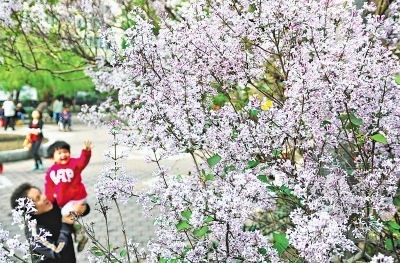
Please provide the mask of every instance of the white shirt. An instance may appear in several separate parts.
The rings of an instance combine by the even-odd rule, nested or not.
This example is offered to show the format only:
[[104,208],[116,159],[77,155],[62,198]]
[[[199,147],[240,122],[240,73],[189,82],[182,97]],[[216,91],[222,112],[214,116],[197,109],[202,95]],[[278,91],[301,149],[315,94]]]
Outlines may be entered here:
[[10,117],[15,116],[15,105],[13,101],[11,100],[7,100],[3,102],[4,116],[6,117]]

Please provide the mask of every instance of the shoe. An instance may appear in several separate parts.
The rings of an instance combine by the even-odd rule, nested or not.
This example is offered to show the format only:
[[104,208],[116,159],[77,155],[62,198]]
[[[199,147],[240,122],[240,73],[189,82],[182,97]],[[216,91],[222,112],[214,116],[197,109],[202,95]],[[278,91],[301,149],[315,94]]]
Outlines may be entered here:
[[43,168],[43,164],[39,164],[38,168],[39,170],[43,170],[44,166]]
[[83,251],[83,250],[85,246],[88,241],[88,237],[87,236],[83,236],[79,242],[78,241],[77,251],[79,252]]
[[39,170],[39,167],[35,166],[37,167],[34,167],[33,171],[35,171]]

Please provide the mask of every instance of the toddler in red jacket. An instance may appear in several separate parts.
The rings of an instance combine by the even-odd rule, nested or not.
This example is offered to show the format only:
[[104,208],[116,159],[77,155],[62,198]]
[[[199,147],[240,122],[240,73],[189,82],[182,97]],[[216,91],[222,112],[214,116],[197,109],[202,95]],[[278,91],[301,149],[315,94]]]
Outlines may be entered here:
[[[75,212],[73,208],[75,204],[79,204],[86,203],[87,192],[82,180],[81,174],[82,170],[86,167],[90,160],[91,155],[91,151],[93,147],[91,141],[85,141],[79,158],[72,158],[70,155],[70,145],[64,141],[57,141],[48,147],[48,154],[54,163],[46,172],[45,183],[45,193],[49,201],[52,202],[56,201],[61,210],[63,216],[68,215],[72,212]],[[79,230],[75,232],[75,236],[78,241],[78,251],[82,251],[88,239],[84,234],[80,225],[76,224],[74,229]]]

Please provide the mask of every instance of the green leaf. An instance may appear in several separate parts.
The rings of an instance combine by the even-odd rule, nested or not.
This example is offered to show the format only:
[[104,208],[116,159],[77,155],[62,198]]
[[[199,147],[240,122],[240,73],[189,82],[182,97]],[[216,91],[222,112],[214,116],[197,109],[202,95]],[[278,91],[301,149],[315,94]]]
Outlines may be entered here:
[[215,166],[222,158],[217,154],[215,154],[215,155],[207,159],[207,162],[211,168]]
[[127,39],[123,38],[121,43],[121,47],[122,49],[126,49],[128,45],[126,40]]
[[207,180],[211,181],[215,180],[215,178],[213,174],[208,174],[205,176],[205,180]]
[[261,181],[265,183],[269,183],[269,181],[267,177],[265,176],[267,175],[260,175],[256,177]]
[[261,254],[264,255],[268,252],[267,251],[265,248],[261,248],[260,251]]
[[322,122],[322,126],[325,126],[331,124],[331,122],[327,120],[325,120]]
[[122,249],[124,250],[121,250],[120,255],[121,257],[125,257],[125,256],[127,253],[126,249]]
[[193,233],[196,237],[200,237],[199,238],[204,236],[208,231],[209,230],[207,226],[204,226],[200,228],[194,230]]
[[341,114],[339,115],[339,119],[341,119],[343,121],[347,119],[348,117],[348,115],[346,114]]
[[350,112],[350,122],[356,126],[358,126],[362,125],[363,122],[362,119],[356,117],[353,112]]
[[286,249],[289,245],[289,241],[284,233],[283,234],[277,233],[273,233],[274,244],[273,246],[278,252],[280,256]]
[[237,169],[235,167],[231,165],[232,166],[228,166],[224,167],[224,172],[226,173],[230,171],[234,171]]
[[393,244],[391,239],[389,238],[388,237],[385,241],[385,248],[388,250],[392,250],[393,248]]
[[371,136],[371,137],[374,141],[379,142],[383,144],[387,144],[388,143],[387,140],[382,134],[378,133],[376,134]]
[[188,221],[186,220],[182,220],[184,221],[180,221],[176,226],[177,229],[180,230],[185,230],[190,228],[191,227]]
[[276,157],[280,156],[281,155],[281,151],[273,150],[272,149],[272,154]]
[[213,221],[214,219],[210,216],[208,216],[204,221],[204,223],[208,223]]
[[182,217],[187,218],[185,219],[190,220],[192,213],[190,210],[185,210],[187,211],[182,211],[181,213]]
[[256,4],[250,4],[248,8],[248,12],[251,13],[255,12],[257,9],[255,5]]
[[256,161],[250,161],[248,162],[248,166],[249,168],[253,168],[257,166],[259,163],[259,162],[255,160]]
[[220,93],[215,96],[214,96],[212,101],[214,102],[212,103],[221,107],[227,102],[229,101],[229,98],[225,95]]
[[236,130],[233,130],[231,136],[232,139],[236,139],[238,134]]
[[394,77],[395,81],[399,86],[400,84],[400,75],[398,75]]
[[400,228],[400,224],[399,226],[396,222],[392,221],[389,221],[388,223],[389,227],[394,229],[399,230]]
[[95,253],[94,251],[95,256],[99,257],[104,256],[104,253],[100,251],[96,251]]
[[283,185],[281,185],[280,190],[284,192],[285,194],[290,195],[291,195],[291,191],[292,192],[287,186]]
[[95,251],[99,251],[99,248],[95,246],[93,247],[92,248],[91,246],[90,251],[95,252]]
[[257,117],[257,116],[259,112],[258,110],[252,109],[249,111],[249,115],[251,119],[252,118]]
[[396,197],[395,199],[394,197],[393,204],[396,206],[400,206],[400,198]]

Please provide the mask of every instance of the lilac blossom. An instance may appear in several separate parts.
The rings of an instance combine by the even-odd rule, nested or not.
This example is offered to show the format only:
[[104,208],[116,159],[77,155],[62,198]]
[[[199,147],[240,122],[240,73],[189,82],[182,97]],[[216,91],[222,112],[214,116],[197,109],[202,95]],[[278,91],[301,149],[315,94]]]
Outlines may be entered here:
[[[158,182],[140,199],[146,209],[157,206],[162,214],[156,219],[157,238],[149,243],[150,258],[178,258],[183,256],[193,261],[245,258],[255,262],[267,259],[273,262],[278,261],[277,253],[271,246],[272,240],[258,232],[243,232],[242,225],[258,211],[273,211],[277,208],[275,191],[268,191],[267,186],[288,187],[293,195],[300,200],[301,206],[291,212],[290,217],[293,226],[286,231],[290,243],[304,260],[324,262],[358,251],[350,232],[357,236],[365,236],[369,231],[383,229],[380,220],[388,220],[395,210],[392,200],[397,190],[399,174],[399,113],[396,101],[400,93],[392,78],[399,71],[399,64],[392,51],[383,41],[391,34],[395,37],[399,22],[395,14],[385,20],[367,12],[372,10],[373,6],[365,6],[367,15],[363,16],[363,10],[356,10],[350,1],[255,1],[198,1],[177,5],[165,3],[181,17],[175,20],[166,16],[161,5],[157,5],[159,14],[162,19],[158,35],[153,34],[153,25],[137,12],[134,26],[125,32],[126,47],[122,49],[115,38],[108,41],[115,55],[113,68],[89,73],[99,85],[100,89],[118,92],[119,109],[105,107],[125,123],[129,137],[125,142],[136,147],[147,147],[160,154],[155,158],[147,158],[156,162],[185,151],[193,156],[194,168],[190,175],[173,175],[164,167],[154,173]],[[263,66],[268,62],[272,63],[281,76],[284,89],[281,98],[275,97],[272,106],[265,110],[261,108],[264,98],[257,95],[250,97],[247,105],[239,108],[229,101],[217,110],[212,109],[212,97],[220,93],[228,97],[239,87],[256,87],[263,77]],[[272,179],[268,184],[258,179],[260,174],[269,174]],[[206,161],[217,154],[218,163],[211,165]],[[396,0],[392,7],[395,11],[398,5]],[[249,168],[249,161],[256,164]],[[351,224],[349,218],[357,218]],[[375,213],[380,219],[372,218]]]
[[[260,211],[280,212],[281,188],[294,204],[289,213],[290,224],[279,230],[287,239],[300,258],[312,262],[326,262],[358,253],[360,240],[368,239],[371,232],[379,234],[396,211],[393,201],[398,187],[400,170],[400,112],[397,103],[400,88],[392,79],[399,71],[398,51],[399,1],[392,1],[389,17],[374,15],[375,6],[371,3],[364,5],[363,9],[356,9],[352,1],[338,0],[313,1],[303,0],[251,1],[201,0],[195,1],[154,1],[159,19],[159,28],[156,34],[153,22],[139,9],[126,15],[135,23],[123,32],[105,28],[100,31],[111,52],[98,60],[98,67],[86,70],[100,91],[110,93],[110,98],[99,106],[82,108],[82,118],[96,125],[103,124],[108,126],[113,139],[105,156],[109,162],[104,168],[95,187],[98,201],[126,201],[136,195],[146,211],[156,207],[161,213],[156,217],[156,238],[148,243],[148,260],[173,259],[193,261],[280,261],[280,256],[273,244],[276,240],[259,230],[247,231],[242,227]],[[129,153],[130,147],[151,149],[155,154],[148,159],[159,167],[153,174],[157,182],[145,193],[135,193],[135,179],[121,164]],[[189,174],[177,175],[159,164],[162,160],[184,152],[192,155],[193,169]],[[67,10],[63,9],[64,0],[53,8],[68,20],[69,11],[76,11],[83,15],[97,16],[96,1],[74,1]],[[241,105],[235,104],[237,89],[250,90],[250,97]],[[119,14],[118,4],[108,0],[105,4],[114,10],[101,17],[104,21]],[[227,99],[224,105],[213,108],[213,97],[223,94]],[[371,255],[374,262],[390,262],[392,258],[380,255]],[[137,251],[137,247],[125,241],[131,252]],[[262,105],[268,98],[270,106],[266,108]],[[274,84],[265,80],[274,75]],[[11,15],[3,12],[1,19]],[[20,6],[15,5],[15,10],[22,10]],[[105,65],[106,59],[112,67]]]

